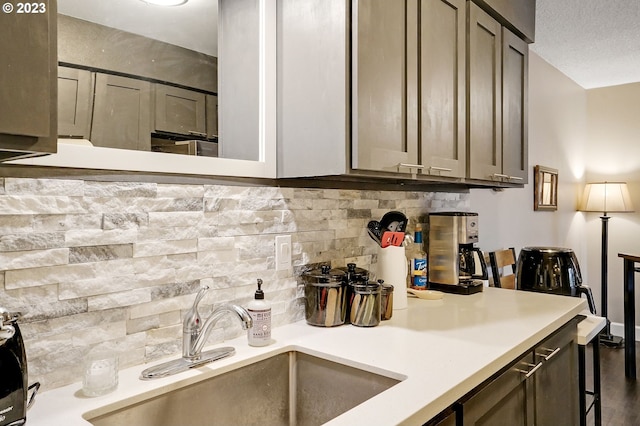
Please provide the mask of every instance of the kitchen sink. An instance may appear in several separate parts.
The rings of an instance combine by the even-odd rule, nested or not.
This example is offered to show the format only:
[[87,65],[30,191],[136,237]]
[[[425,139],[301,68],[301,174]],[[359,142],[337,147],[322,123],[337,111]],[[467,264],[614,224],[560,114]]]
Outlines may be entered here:
[[138,426],[187,425],[284,425],[295,426],[323,424],[400,382],[400,380],[297,351],[291,351],[275,355],[181,388],[168,391],[159,395],[155,394],[145,399],[136,398],[136,402],[123,407],[122,402],[86,413],[83,417],[94,426],[134,425]]

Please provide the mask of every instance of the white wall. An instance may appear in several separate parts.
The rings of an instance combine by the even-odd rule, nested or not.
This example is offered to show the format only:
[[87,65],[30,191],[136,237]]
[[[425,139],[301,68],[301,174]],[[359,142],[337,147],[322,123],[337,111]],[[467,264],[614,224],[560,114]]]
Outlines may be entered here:
[[[624,181],[628,183],[636,213],[610,213],[608,245],[608,317],[613,322],[623,322],[623,263],[617,253],[640,255],[640,82],[623,85],[587,90],[588,140],[586,155],[586,182],[603,181]],[[596,213],[585,213],[586,233],[588,240],[588,271],[591,277],[598,277],[597,286],[594,281],[593,287],[598,287],[597,295],[600,295],[601,233],[601,215]],[[640,306],[640,291],[636,292],[636,306]],[[636,280],[640,282],[640,277],[637,273]]]

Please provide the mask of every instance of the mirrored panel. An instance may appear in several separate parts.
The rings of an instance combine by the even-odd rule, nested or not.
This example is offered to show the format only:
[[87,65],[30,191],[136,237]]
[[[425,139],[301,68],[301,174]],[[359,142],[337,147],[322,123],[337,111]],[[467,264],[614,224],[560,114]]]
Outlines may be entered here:
[[[59,118],[59,154],[34,160],[27,163],[60,166],[131,170],[162,171],[262,177],[275,177],[275,0],[189,0],[182,5],[169,7],[150,4],[141,0],[58,0]],[[185,158],[172,168],[179,170],[164,170],[173,158]],[[91,157],[85,162],[73,157],[71,153]],[[215,158],[215,162],[203,162]]]

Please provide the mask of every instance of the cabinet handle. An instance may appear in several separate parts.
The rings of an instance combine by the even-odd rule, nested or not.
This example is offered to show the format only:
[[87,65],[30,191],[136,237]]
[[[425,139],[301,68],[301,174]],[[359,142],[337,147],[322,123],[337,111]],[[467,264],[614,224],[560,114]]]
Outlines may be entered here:
[[416,169],[420,170],[424,169],[424,165],[414,164],[403,163],[399,163],[397,167],[399,168],[397,169],[403,168]]
[[508,179],[509,177],[509,176],[504,174],[494,173],[491,177],[503,179]]
[[206,133],[194,131],[191,130],[187,132],[191,135],[203,137],[206,137],[207,135]]
[[520,181],[524,179],[522,177],[514,176],[508,176],[508,180],[515,180]]
[[542,362],[540,362],[536,364],[525,363],[521,363],[528,367],[532,367],[529,371],[520,369],[516,369],[516,371],[525,375],[525,378],[529,378],[530,376],[534,374],[534,372],[542,366]]
[[549,360],[560,352],[561,348],[559,347],[555,349],[541,348],[540,349],[549,353],[547,355],[543,354],[540,354],[536,353],[537,356],[544,358],[544,362]]
[[417,178],[417,170],[421,170],[425,168],[424,167],[423,165],[416,164],[400,163],[396,166],[399,173],[401,168],[409,168],[412,178],[415,179]]
[[430,166],[429,169],[429,174],[433,173],[432,172],[432,171],[443,172],[452,172],[452,169],[450,168],[438,167],[434,166]]

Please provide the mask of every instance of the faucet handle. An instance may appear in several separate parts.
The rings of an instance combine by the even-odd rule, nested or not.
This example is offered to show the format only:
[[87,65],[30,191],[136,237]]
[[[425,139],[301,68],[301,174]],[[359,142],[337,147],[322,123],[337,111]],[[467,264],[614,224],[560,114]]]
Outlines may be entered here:
[[209,286],[202,286],[198,292],[192,306],[185,316],[183,323],[183,332],[190,333],[194,331],[199,331],[202,326],[202,322],[198,310],[198,305],[201,300],[209,289]]

